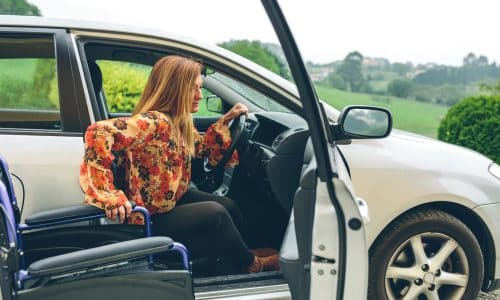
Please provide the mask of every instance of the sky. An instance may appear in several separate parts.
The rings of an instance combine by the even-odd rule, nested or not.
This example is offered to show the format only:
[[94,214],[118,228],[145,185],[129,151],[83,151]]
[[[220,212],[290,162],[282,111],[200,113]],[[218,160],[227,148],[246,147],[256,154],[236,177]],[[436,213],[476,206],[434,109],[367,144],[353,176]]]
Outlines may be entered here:
[[[349,52],[357,50],[366,57],[384,57],[393,62],[411,62],[415,64],[430,62],[449,65],[461,65],[463,57],[470,52],[487,56],[489,60],[500,64],[500,44],[498,37],[500,4],[499,0],[346,0],[281,0],[280,3],[296,39],[304,59],[316,63],[325,63],[343,59]],[[247,39],[278,43],[269,21],[259,0],[103,0],[27,0],[39,8],[44,16],[51,17],[91,20],[155,28],[212,43],[218,43],[232,39]]]

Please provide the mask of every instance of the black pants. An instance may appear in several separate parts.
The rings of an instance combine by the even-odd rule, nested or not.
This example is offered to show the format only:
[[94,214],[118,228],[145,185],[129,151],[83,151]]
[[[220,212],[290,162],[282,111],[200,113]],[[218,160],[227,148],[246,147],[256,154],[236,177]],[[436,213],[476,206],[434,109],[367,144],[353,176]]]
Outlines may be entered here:
[[238,229],[242,227],[243,223],[242,214],[235,202],[231,199],[195,190],[189,189],[172,210],[163,214],[152,215],[153,229],[154,235],[169,236],[175,241],[182,243],[188,248],[192,259],[207,257],[215,259],[221,259],[241,268],[245,268],[251,264],[254,256],[249,250]]

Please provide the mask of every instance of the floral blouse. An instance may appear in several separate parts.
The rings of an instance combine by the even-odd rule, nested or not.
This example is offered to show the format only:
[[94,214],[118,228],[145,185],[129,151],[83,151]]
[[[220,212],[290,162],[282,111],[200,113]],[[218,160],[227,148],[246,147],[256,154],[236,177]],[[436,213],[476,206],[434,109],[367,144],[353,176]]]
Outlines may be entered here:
[[[151,111],[130,117],[105,120],[90,125],[85,134],[85,152],[83,161],[80,168],[80,185],[85,194],[85,202],[103,209],[111,209],[121,206],[128,200],[132,200],[138,205],[145,207],[151,214],[167,212],[171,210],[187,190],[191,176],[191,157],[184,141],[171,135],[171,128],[169,119],[162,112]],[[221,159],[225,151],[231,143],[230,133],[222,118],[217,122],[211,125],[204,136],[196,132],[195,147],[195,157],[208,156],[210,164],[215,164]],[[125,165],[126,190],[121,190],[114,186],[113,174],[111,168],[117,149],[121,154],[118,160]],[[142,217],[138,214],[133,214],[129,221],[138,224],[142,223]],[[238,160],[236,150],[227,165],[236,165]]]

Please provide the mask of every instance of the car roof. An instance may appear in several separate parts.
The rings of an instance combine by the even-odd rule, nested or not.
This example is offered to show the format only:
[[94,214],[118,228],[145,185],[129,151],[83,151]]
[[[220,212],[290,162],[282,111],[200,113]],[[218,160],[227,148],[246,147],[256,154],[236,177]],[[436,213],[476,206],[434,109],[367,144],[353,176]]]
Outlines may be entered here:
[[74,30],[78,30],[95,31],[111,33],[128,34],[169,40],[193,46],[197,48],[201,48],[230,60],[239,65],[254,72],[270,81],[275,83],[296,97],[299,97],[296,85],[253,62],[219,46],[166,31],[159,30],[154,28],[148,28],[114,23],[72,19],[50,18],[35,16],[22,16],[0,15],[0,26],[19,27],[59,28]]

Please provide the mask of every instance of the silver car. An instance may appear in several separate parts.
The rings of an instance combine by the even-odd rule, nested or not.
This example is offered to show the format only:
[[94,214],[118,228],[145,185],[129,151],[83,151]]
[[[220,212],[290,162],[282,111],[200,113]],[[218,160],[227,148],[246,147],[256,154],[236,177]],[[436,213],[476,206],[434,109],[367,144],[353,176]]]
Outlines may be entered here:
[[[473,299],[480,289],[485,291],[500,287],[500,231],[500,169],[491,160],[473,151],[397,130],[382,140],[392,125],[385,110],[366,107],[350,107],[342,111],[316,100],[295,47],[271,1],[268,8],[288,58],[297,86],[245,59],[218,47],[153,30],[84,22],[27,17],[0,17],[0,68],[10,68],[15,76],[35,76],[37,69],[46,72],[46,98],[38,91],[21,93],[31,107],[20,107],[6,96],[9,90],[0,90],[0,151],[10,161],[12,172],[17,176],[16,191],[20,199],[24,197],[23,217],[48,209],[78,204],[84,199],[78,184],[78,168],[83,155],[82,132],[94,121],[130,114],[130,107],[122,107],[114,102],[112,79],[120,80],[121,70],[134,70],[122,83],[122,97],[135,99],[126,92],[141,84],[134,74],[148,72],[157,59],[167,54],[179,54],[201,59],[211,72],[204,79],[206,109],[195,117],[196,126],[201,133],[234,103],[243,102],[251,109],[239,143],[240,166],[215,178],[204,173],[203,162],[194,170],[193,181],[201,189],[231,196],[241,207],[252,229],[248,235],[249,245],[265,245],[281,248],[281,272],[266,272],[257,276],[242,274],[211,274],[194,277],[196,299],[287,299],[366,299],[417,299]],[[367,120],[363,126],[352,125],[351,120]]]

